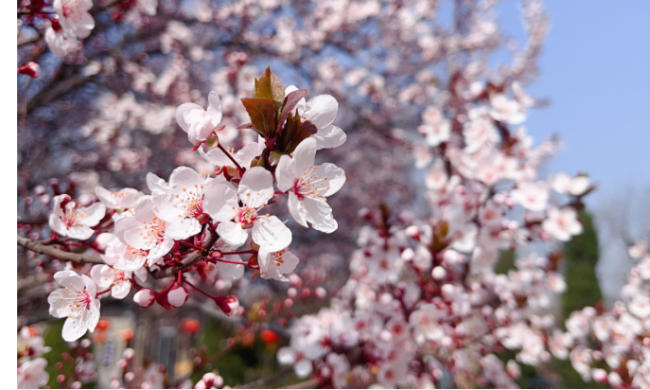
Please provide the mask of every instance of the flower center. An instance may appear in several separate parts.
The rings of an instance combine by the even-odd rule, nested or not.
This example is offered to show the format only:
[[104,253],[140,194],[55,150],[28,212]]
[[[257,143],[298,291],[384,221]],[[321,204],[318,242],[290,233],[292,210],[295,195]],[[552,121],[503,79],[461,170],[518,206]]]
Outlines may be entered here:
[[83,12],[81,8],[81,0],[69,0],[66,4],[62,6],[63,14],[64,17],[71,20],[72,22],[77,23],[80,21],[83,15]]
[[258,218],[257,211],[253,208],[244,206],[240,209],[235,217],[236,222],[240,223],[242,228],[252,228],[254,223]]
[[203,201],[205,196],[203,193],[203,185],[194,184],[195,188],[188,191],[186,187],[182,189],[183,193],[176,196],[180,204],[173,206],[184,211],[184,215],[179,213],[179,217],[192,218],[197,218],[204,213],[203,206]]
[[64,223],[68,227],[72,227],[81,225],[80,220],[84,219],[87,216],[85,212],[75,209],[77,205],[73,202],[70,202],[65,205],[64,213],[61,217]]
[[[73,318],[79,318],[82,314],[88,307],[94,298],[90,294],[87,290],[83,290],[77,289],[77,293],[70,292],[68,298],[59,298],[65,301],[65,305],[62,307],[68,307],[72,310],[68,317]],[[74,288],[72,282],[69,289],[66,286],[65,290],[69,291],[70,288]]]
[[315,172],[316,166],[310,166],[308,170],[302,173],[302,176],[298,178],[294,181],[293,190],[299,200],[303,200],[306,197],[315,198],[320,196],[321,190],[325,189],[329,190],[329,186],[320,187],[328,180],[327,175],[321,179],[318,178]]
[[149,245],[157,243],[164,241],[165,229],[166,223],[157,217],[153,217],[152,222],[148,224],[146,221],[143,221],[145,232],[139,234],[143,235],[146,244]]
[[284,262],[283,257],[284,253],[286,253],[287,249],[283,249],[283,250],[276,252],[275,252],[271,254],[272,260],[273,261],[275,262],[276,266],[280,267]]

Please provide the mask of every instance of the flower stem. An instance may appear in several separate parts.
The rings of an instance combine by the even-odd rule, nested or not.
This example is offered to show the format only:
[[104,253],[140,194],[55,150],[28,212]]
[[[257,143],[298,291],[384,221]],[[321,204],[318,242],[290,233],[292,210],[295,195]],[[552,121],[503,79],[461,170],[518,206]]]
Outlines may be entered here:
[[184,283],[188,284],[190,286],[195,290],[199,292],[209,298],[213,299],[213,300],[217,298],[209,294],[193,284],[186,280],[184,280]]
[[215,260],[217,260],[217,261],[231,264],[244,265],[248,265],[248,262],[243,262],[228,260],[220,258]]
[[233,162],[239,171],[240,175],[243,175],[244,171],[243,169],[230,153],[219,143],[218,146],[219,149]]

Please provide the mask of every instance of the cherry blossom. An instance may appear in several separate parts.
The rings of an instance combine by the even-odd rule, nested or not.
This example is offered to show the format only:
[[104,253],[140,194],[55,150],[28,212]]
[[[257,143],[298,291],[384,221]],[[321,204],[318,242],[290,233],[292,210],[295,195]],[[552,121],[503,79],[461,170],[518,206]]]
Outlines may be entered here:
[[204,141],[217,130],[222,118],[222,112],[221,101],[218,94],[212,90],[208,96],[209,105],[207,109],[204,109],[196,103],[185,103],[178,107],[176,111],[176,120],[181,129],[187,133],[190,142],[197,145]]
[[80,38],[84,38],[88,37],[95,26],[95,22],[91,15],[87,12],[93,7],[92,0],[54,0],[53,7],[59,18],[58,22],[63,30],[66,34]]
[[[337,114],[338,108],[338,103],[334,97],[330,95],[321,95],[313,97],[308,102],[303,98],[299,101],[296,107],[302,119],[311,121],[317,128],[318,132],[312,136],[317,142],[317,149],[330,148],[335,148],[340,146],[345,142],[347,137],[343,130],[333,124]],[[293,85],[286,88],[285,94],[287,95],[299,89]]]
[[156,215],[166,222],[166,230],[170,231],[171,237],[175,239],[184,239],[199,233],[202,224],[206,222],[209,217],[204,209],[204,202],[206,198],[210,199],[217,196],[214,188],[223,178],[215,179],[201,175],[189,167],[179,167],[172,172],[169,182],[170,192],[152,197]]
[[118,237],[123,237],[127,244],[136,249],[149,251],[148,258],[158,258],[163,256],[172,248],[174,241],[173,237],[187,237],[186,225],[176,226],[176,230],[170,230],[167,223],[156,215],[154,202],[151,197],[145,196],[138,203],[135,209],[135,216],[121,219],[116,226],[116,230]]
[[586,192],[589,186],[589,180],[588,176],[584,175],[579,175],[572,179],[568,174],[560,173],[555,176],[553,183],[553,189],[559,193],[577,196],[582,195]]
[[43,358],[38,358],[27,362],[26,362],[21,365],[18,370],[18,377],[17,388],[25,389],[34,388],[39,388],[46,385],[49,380],[49,373],[44,370],[47,365],[47,361]]
[[81,207],[67,195],[57,195],[53,199],[54,203],[53,212],[50,216],[49,221],[49,225],[53,230],[62,235],[81,240],[85,240],[91,237],[95,232],[92,228],[98,224],[104,216],[106,209],[104,205],[100,203],[95,203],[88,207]]
[[289,193],[288,203],[290,213],[298,223],[305,227],[310,223],[313,228],[326,233],[330,233],[336,230],[338,225],[333,217],[331,207],[326,203],[327,197],[337,192],[345,182],[345,175],[342,169],[328,163],[317,166],[314,165],[317,143],[315,139],[307,139],[300,144],[293,153],[293,157],[283,156],[281,157],[276,170],[276,175],[279,189]]
[[556,239],[562,241],[567,241],[574,235],[579,235],[582,231],[582,226],[577,219],[577,214],[574,209],[568,207],[560,209],[553,208],[548,211],[548,218],[542,224],[543,229]]
[[58,318],[67,317],[63,327],[62,333],[63,339],[70,342],[78,339],[84,335],[88,329],[91,333],[99,321],[100,309],[100,303],[96,296],[97,288],[93,280],[85,275],[80,276],[73,271],[59,271],[54,275],[54,279],[63,287],[53,291],[48,297],[48,301],[50,305],[50,314]]
[[284,275],[291,273],[299,262],[299,259],[291,252],[286,249],[274,252],[269,252],[265,247],[261,247],[258,253],[258,260],[260,268],[260,277],[267,279],[274,279],[282,281],[288,281],[288,278]]
[[253,240],[259,245],[270,251],[277,251],[285,248],[290,244],[292,236],[291,231],[275,216],[258,214],[273,195],[273,177],[268,171],[261,167],[252,167],[244,173],[237,190],[227,185],[218,186],[219,194],[212,199],[206,200],[204,207],[214,220],[220,222],[217,231],[228,244],[235,246],[240,246],[247,240],[250,231]]
[[[91,277],[99,289],[104,290],[110,289],[113,298],[122,299],[131,291],[131,282],[132,272],[124,271],[112,268],[106,265],[94,265],[91,270]],[[146,271],[141,268],[143,272],[142,276],[146,279]]]
[[107,209],[116,209],[116,210],[133,208],[144,194],[143,193],[132,188],[126,188],[112,192],[102,187],[96,187],[95,192],[98,198]]

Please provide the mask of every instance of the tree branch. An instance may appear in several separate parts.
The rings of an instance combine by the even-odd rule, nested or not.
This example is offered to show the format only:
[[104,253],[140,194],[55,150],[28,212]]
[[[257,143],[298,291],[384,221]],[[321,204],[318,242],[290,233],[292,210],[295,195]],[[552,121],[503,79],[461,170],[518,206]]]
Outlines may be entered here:
[[159,279],[171,276],[175,276],[179,270],[184,270],[203,260],[209,253],[209,251],[216,242],[218,238],[217,234],[206,229],[206,234],[204,250],[201,252],[195,252],[184,257],[181,261],[181,265],[156,270],[150,273],[154,278]]
[[315,378],[306,381],[284,387],[281,388],[284,389],[311,389],[315,388],[319,385],[320,381],[320,379],[319,378]]
[[235,387],[237,389],[248,389],[255,388],[260,386],[265,387],[269,384],[274,382],[293,372],[293,368],[289,367],[282,370],[270,376],[265,378],[259,379],[255,381]]
[[60,260],[76,262],[77,263],[102,264],[106,264],[98,255],[88,254],[82,254],[67,252],[51,246],[44,245],[36,241],[17,235],[17,244],[36,253],[48,255]]

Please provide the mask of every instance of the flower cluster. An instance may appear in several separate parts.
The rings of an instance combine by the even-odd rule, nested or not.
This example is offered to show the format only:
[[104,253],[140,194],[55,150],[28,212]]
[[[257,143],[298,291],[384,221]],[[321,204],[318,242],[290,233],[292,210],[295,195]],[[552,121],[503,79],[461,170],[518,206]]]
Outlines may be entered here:
[[39,334],[39,330],[34,327],[23,327],[18,333],[18,338],[17,342],[18,350],[18,369],[17,388],[38,388],[47,384],[49,379],[49,375],[45,370],[48,361],[40,356],[48,352],[52,349],[44,345],[44,340]]
[[638,262],[630,271],[628,282],[623,288],[621,294],[622,300],[615,302],[612,308],[606,312],[589,306],[580,311],[574,312],[566,322],[566,332],[555,331],[549,341],[550,351],[561,360],[569,358],[573,367],[585,381],[594,381],[608,384],[614,388],[648,388],[650,384],[650,323],[650,255],[647,242],[639,242],[629,248],[629,255]]
[[[324,384],[339,388],[371,386],[431,388],[441,386],[469,387],[473,385],[515,388],[521,364],[536,366],[550,360],[548,341],[555,322],[552,309],[556,294],[565,290],[564,278],[558,271],[559,256],[552,249],[554,243],[566,241],[583,230],[576,213],[583,207],[581,198],[592,189],[586,176],[571,177],[563,173],[547,180],[536,179],[536,171],[545,156],[553,153],[557,145],[548,142],[535,149],[523,130],[510,131],[509,126],[522,123],[531,100],[523,98],[518,85],[479,85],[469,75],[460,75],[449,89],[461,103],[456,110],[433,106],[425,109],[419,130],[425,137],[425,148],[417,140],[416,166],[424,169],[424,197],[429,205],[427,211],[406,211],[394,216],[385,208],[379,216],[363,209],[359,215],[374,223],[360,230],[358,243],[362,248],[353,253],[350,263],[350,278],[328,307],[321,309],[319,314],[300,317],[291,327],[291,345],[278,351],[278,360],[284,364],[293,364],[296,374],[303,377],[312,374]],[[548,249],[526,255],[519,255],[506,273],[497,270],[502,252],[536,243]],[[516,360],[502,361],[496,355],[505,349],[515,351]],[[507,97],[508,88],[516,91],[512,98]]]
[[[85,206],[65,194],[54,196],[49,225],[59,240],[77,239],[99,253],[105,264],[94,265],[89,276],[66,270],[55,273],[54,278],[62,287],[49,295],[50,315],[66,319],[62,338],[72,342],[95,328],[99,319],[100,296],[110,292],[114,299],[123,299],[135,288],[134,300],[142,307],[149,307],[156,302],[167,309],[177,308],[188,300],[190,287],[213,300],[229,316],[242,311],[235,296],[213,296],[199,288],[189,272],[199,270],[199,279],[214,271],[230,280],[243,277],[245,267],[251,267],[262,278],[285,281],[300,260],[289,250],[293,232],[276,216],[269,213],[284,195],[287,199],[288,211],[298,224],[326,233],[336,231],[337,224],[326,198],[337,192],[345,182],[344,171],[330,163],[315,165],[316,150],[341,145],[346,138],[341,129],[332,125],[339,105],[331,96],[321,95],[305,101],[306,89],[285,88],[269,69],[255,82],[253,97],[242,99],[253,123],[243,126],[254,129],[259,135],[258,142],[250,142],[237,152],[224,148],[219,141],[221,110],[220,99],[214,91],[208,97],[210,104],[206,110],[194,103],[186,103],[177,108],[176,117],[179,125],[206,161],[216,166],[213,172],[198,172],[188,167],[177,167],[166,181],[152,173],[147,174],[149,196],[131,187],[112,192],[100,186],[95,191],[98,201]],[[158,279],[172,276],[165,289],[158,292],[142,285],[150,278]],[[243,262],[240,255],[249,256]]]

